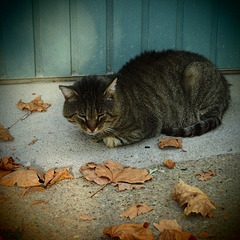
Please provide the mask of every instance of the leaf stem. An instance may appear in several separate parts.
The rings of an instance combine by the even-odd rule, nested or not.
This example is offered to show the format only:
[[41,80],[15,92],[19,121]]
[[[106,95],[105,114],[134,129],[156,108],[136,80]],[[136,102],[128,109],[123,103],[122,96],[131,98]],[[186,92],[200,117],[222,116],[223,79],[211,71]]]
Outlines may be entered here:
[[93,194],[89,197],[92,198],[96,195],[96,194],[102,190],[108,185],[113,182],[110,182],[106,184],[99,189]]
[[9,127],[6,129],[9,129],[14,126],[14,125],[20,121],[24,120],[29,116],[31,112],[29,111],[25,114],[19,119]]

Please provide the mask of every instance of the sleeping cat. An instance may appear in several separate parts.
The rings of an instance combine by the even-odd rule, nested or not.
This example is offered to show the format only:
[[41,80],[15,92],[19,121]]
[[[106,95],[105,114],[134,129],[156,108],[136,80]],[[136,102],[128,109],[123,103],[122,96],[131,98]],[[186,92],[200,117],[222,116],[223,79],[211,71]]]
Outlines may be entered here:
[[162,133],[172,136],[190,137],[203,134],[219,126],[223,115],[228,106],[230,98],[228,84],[226,80],[212,63],[202,56],[191,52],[169,50],[160,52],[146,52],[131,60],[122,67],[117,74],[103,76],[88,76],[76,82],[71,86],[59,86],[65,98],[63,113],[64,117],[70,122],[78,125],[80,129],[95,141],[103,140],[106,145],[110,148],[133,143],[152,136]]

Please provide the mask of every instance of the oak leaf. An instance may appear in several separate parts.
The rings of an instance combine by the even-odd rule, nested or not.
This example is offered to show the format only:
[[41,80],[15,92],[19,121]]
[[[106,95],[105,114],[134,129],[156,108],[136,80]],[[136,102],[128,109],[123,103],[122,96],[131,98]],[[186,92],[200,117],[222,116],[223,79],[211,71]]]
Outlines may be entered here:
[[60,181],[64,179],[71,179],[75,178],[70,174],[70,167],[65,167],[67,168],[55,169],[51,169],[46,172],[45,177],[44,186],[49,186],[53,184],[58,181]]
[[181,227],[177,222],[176,220],[172,220],[162,219],[161,221],[160,219],[158,224],[154,223],[154,226],[162,233],[160,237],[160,240],[197,240],[196,238],[189,233],[183,232]]
[[14,138],[9,132],[7,128],[6,130],[1,124],[0,126],[0,139],[7,141],[15,139]]
[[147,205],[143,203],[137,204],[138,203],[133,203],[129,208],[122,213],[121,212],[120,217],[127,217],[131,220],[135,218],[139,215],[149,212],[153,210],[153,208],[152,208]]
[[171,169],[175,167],[175,162],[169,159],[166,159],[163,163],[167,168]]
[[211,211],[212,209],[216,209],[207,195],[195,186],[191,186],[186,184],[180,179],[179,185],[175,185],[175,190],[173,194],[173,198],[177,200],[180,204],[180,206],[187,204],[187,206],[184,211],[184,213],[187,217],[190,213],[196,213],[196,214],[200,213],[203,217],[207,216],[211,217],[212,215]]
[[13,186],[16,184],[20,187],[24,187],[37,186],[41,185],[44,180],[44,174],[41,170],[36,168],[32,166],[31,166],[24,169],[17,169],[14,171],[4,176],[0,179],[0,184],[7,186]]
[[201,176],[197,179],[200,181],[205,181],[210,179],[212,175],[213,176],[216,176],[216,173],[214,171],[210,170],[202,173],[194,173],[195,176],[199,175]]
[[171,147],[182,148],[182,139],[178,139],[171,137],[166,137],[168,138],[158,139],[159,144],[158,145],[160,149],[164,148],[165,147]]
[[121,224],[118,226],[114,226],[108,227],[103,230],[104,235],[109,236],[110,236],[112,240],[113,238],[117,237],[121,240],[152,240],[154,237],[150,229],[148,229],[149,224],[146,222],[144,223],[125,223]]
[[21,110],[27,109],[32,112],[32,111],[36,111],[40,112],[48,110],[46,109],[51,106],[51,104],[43,103],[43,100],[42,102],[41,98],[39,94],[35,99],[28,103],[24,103],[20,98],[20,101],[18,103],[18,108]]

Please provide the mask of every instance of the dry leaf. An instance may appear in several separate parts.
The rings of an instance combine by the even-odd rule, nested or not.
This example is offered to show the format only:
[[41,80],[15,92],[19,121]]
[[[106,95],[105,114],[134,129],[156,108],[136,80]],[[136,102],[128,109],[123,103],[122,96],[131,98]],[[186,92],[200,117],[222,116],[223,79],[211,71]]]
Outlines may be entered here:
[[0,163],[0,169],[3,170],[11,171],[22,166],[22,164],[16,164],[14,159],[12,157],[8,157],[4,156],[6,157],[1,158]]
[[180,206],[187,204],[187,206],[184,211],[184,213],[187,217],[190,213],[202,214],[203,217],[207,216],[211,217],[212,215],[211,210],[216,208],[215,207],[207,196],[206,194],[196,187],[185,184],[180,178],[180,183],[177,185],[175,185],[175,191],[173,194],[173,198],[177,200],[180,204]]
[[144,223],[125,223],[121,224],[118,226],[114,226],[108,227],[103,230],[104,235],[109,236],[112,238],[117,237],[121,240],[152,240],[154,237],[150,229],[148,229],[149,224],[146,222]]
[[154,223],[153,225],[161,232],[164,232],[164,230],[169,229],[176,229],[174,230],[182,231],[182,229],[180,225],[178,224],[176,220],[161,219],[158,224]]
[[166,159],[163,163],[167,168],[171,169],[175,167],[175,162],[169,159]]
[[27,145],[31,145],[36,144],[34,143],[38,141],[38,139],[34,139]]
[[122,217],[129,217],[130,221],[131,220],[138,216],[139,215],[152,211],[153,209],[147,205],[143,203],[137,204],[138,203],[133,203],[129,208],[119,215]]
[[203,239],[212,238],[210,237],[214,237],[217,235],[205,232],[200,232],[202,233],[199,233],[198,237]]
[[98,177],[96,173],[95,174],[95,169],[97,165],[98,164],[96,164],[92,162],[86,164],[80,168],[80,171],[83,175],[88,181],[93,181],[99,185],[105,185],[109,183],[111,181],[107,178],[103,177]]
[[53,184],[58,181],[65,179],[71,179],[75,178],[70,174],[70,167],[65,167],[67,168],[57,169],[51,169],[46,172],[45,177],[44,186],[49,186]]
[[181,227],[177,222],[176,220],[172,220],[162,219],[161,221],[160,219],[158,224],[154,223],[154,226],[162,233],[160,237],[160,240],[193,240],[197,239],[189,233],[183,232]]
[[194,173],[195,177],[196,175],[200,175],[201,176],[197,179],[200,181],[205,181],[210,179],[212,175],[213,176],[216,176],[216,173],[214,171],[210,170],[209,171],[201,173]]
[[17,169],[14,171],[4,176],[0,179],[0,184],[7,186],[13,186],[16,184],[20,187],[24,187],[37,186],[41,185],[44,180],[44,174],[41,170],[36,168],[32,166],[31,166],[26,169]]
[[5,129],[1,124],[0,127],[0,139],[7,141],[12,140],[15,138],[12,136],[11,135],[8,130],[9,129]]
[[43,103],[43,100],[42,102],[41,98],[39,94],[35,99],[28,103],[21,102],[23,101],[21,99],[18,103],[18,108],[21,110],[27,109],[32,112],[32,111],[36,111],[40,112],[48,110],[46,109],[51,106],[51,104]]
[[136,184],[120,183],[115,184],[118,186],[118,189],[119,191],[130,190],[134,189],[138,190],[145,187],[144,186],[143,184]]
[[82,215],[78,217],[80,218],[79,219],[86,221],[88,220],[89,221],[95,220],[97,218],[95,217],[94,217],[86,215]]
[[36,200],[31,203],[29,204],[31,205],[35,205],[39,204],[44,205],[49,203],[46,201]]
[[159,145],[158,145],[160,149],[164,148],[165,147],[171,147],[182,148],[182,139],[178,139],[171,137],[166,137],[168,138],[158,139]]
[[169,230],[165,230],[162,234],[161,233],[160,240],[197,240],[197,238],[192,235],[191,234],[186,232],[182,232],[172,229],[167,229]]
[[116,182],[137,183],[143,183],[153,178],[152,176],[148,175],[148,173],[146,169],[139,169],[130,167],[126,167],[122,165],[115,161],[110,160],[100,164],[96,164],[92,162],[85,165],[80,168],[80,170],[83,175],[87,180],[96,182],[97,184],[101,185],[105,185],[109,183],[109,182],[113,182],[118,183]]

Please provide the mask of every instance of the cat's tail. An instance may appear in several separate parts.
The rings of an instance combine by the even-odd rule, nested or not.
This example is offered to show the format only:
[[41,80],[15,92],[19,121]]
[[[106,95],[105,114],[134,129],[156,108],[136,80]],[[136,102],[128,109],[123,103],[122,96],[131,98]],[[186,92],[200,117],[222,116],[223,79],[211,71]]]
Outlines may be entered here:
[[196,123],[190,126],[183,128],[166,128],[161,131],[163,133],[170,136],[183,137],[188,137],[199,136],[212,130],[219,126],[221,124],[221,120],[219,118],[215,117],[211,117]]

